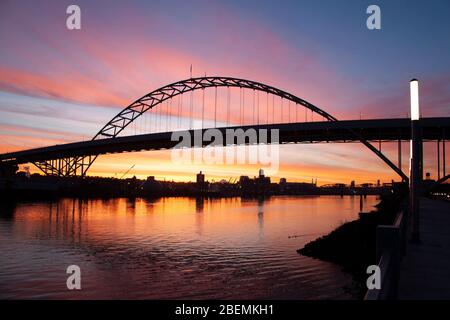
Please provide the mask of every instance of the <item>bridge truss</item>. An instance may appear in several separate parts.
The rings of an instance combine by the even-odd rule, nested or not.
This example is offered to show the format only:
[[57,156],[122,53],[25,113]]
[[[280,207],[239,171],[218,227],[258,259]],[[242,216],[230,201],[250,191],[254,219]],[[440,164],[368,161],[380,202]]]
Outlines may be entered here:
[[[310,110],[329,121],[338,121],[338,119],[325,111],[302,99],[287,92],[271,86],[257,82],[243,79],[227,77],[201,77],[197,78],[191,78],[173,83],[162,87],[149,93],[135,101],[121,111],[115,116],[94,136],[92,140],[107,139],[114,139],[127,127],[146,112],[161,105],[165,101],[179,95],[197,90],[209,88],[228,87],[234,87],[263,92],[285,99]],[[37,167],[47,175],[72,176],[76,175],[85,176],[92,163],[96,160],[97,155],[81,156],[58,159],[33,162]],[[379,150],[357,133],[349,129],[358,139],[362,143],[393,169],[404,181],[409,180],[407,176]]]

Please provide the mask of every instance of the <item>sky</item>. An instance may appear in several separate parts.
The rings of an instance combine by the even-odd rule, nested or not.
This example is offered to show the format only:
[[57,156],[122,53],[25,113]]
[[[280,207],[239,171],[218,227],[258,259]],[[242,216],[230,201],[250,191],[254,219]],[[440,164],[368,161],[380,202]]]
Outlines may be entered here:
[[[15,1],[2,0],[0,6],[0,153],[56,144],[91,139],[107,121],[136,99],[162,86],[189,77],[192,64],[192,76],[215,75],[250,79],[280,88],[310,102],[340,119],[407,118],[409,109],[409,79],[420,79],[422,117],[448,116],[450,111],[450,40],[450,1],[413,1],[409,0],[371,1],[356,0],[286,1]],[[398,180],[398,176],[372,153],[360,144],[281,145],[279,170],[273,174],[274,180],[284,176],[290,181],[310,181],[317,178],[319,184],[356,181],[356,183]],[[170,150],[100,156],[90,170],[89,175],[120,176],[131,166],[135,165],[127,176],[135,175],[141,178],[152,175],[159,179],[183,181],[192,180],[196,172],[203,170],[209,180],[257,174],[258,165],[217,165],[199,164],[173,165]],[[81,30],[68,30],[66,26],[66,7],[76,3],[81,9]],[[375,3],[381,8],[381,30],[370,30],[366,27],[367,7]],[[436,145],[426,144],[425,170],[436,176]],[[396,145],[385,144],[382,150],[396,163]],[[214,102],[210,92],[205,100],[209,118]],[[403,169],[407,168],[409,146],[404,143]],[[194,96],[196,109],[202,96]]]

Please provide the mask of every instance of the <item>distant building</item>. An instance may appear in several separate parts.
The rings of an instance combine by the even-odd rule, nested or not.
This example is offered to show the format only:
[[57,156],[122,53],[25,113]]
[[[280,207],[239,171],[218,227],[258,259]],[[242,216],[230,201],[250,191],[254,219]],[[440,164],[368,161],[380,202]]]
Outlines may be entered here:
[[259,169],[259,177],[261,177],[259,178],[264,177],[264,170],[263,169]]
[[355,184],[356,186],[355,181],[356,180],[352,180],[350,186],[351,188],[355,188]]
[[246,194],[264,194],[268,192],[269,192],[271,186],[270,177],[265,177],[264,172],[261,168],[259,171],[259,175],[253,179],[252,179],[247,176],[240,176],[239,180],[239,184],[242,191]]
[[201,170],[196,176],[196,183],[197,191],[201,191],[202,192],[206,190],[206,188],[205,175],[204,175]]
[[257,193],[263,194],[269,191],[271,182],[270,177],[265,177],[264,172],[261,168],[259,171],[259,176],[255,179],[256,185],[256,189]]
[[239,183],[241,186],[246,185],[249,183],[250,179],[248,176],[240,176],[239,181]]
[[256,180],[257,183],[261,185],[268,184],[270,184],[270,177],[265,177],[263,169],[260,169],[259,171],[259,175],[257,179]]
[[280,180],[279,184],[282,185],[283,185],[287,183],[287,179],[285,178],[280,178]]
[[202,185],[200,184],[204,184],[205,182],[205,176],[202,172],[201,170],[196,176],[196,183]]
[[156,180],[154,176],[148,176],[146,180],[143,185],[143,189],[147,192],[152,192],[159,191],[161,188],[160,183],[157,181]]

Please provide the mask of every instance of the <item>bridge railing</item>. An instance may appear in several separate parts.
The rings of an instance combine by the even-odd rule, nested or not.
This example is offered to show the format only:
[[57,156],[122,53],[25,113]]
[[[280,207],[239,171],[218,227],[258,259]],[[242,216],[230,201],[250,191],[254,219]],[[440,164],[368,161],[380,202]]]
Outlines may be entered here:
[[369,289],[366,294],[364,300],[391,300],[397,298],[400,273],[400,264],[402,259],[406,253],[407,238],[409,215],[408,207],[405,202],[398,213],[393,224],[391,225],[379,225],[376,230],[376,259],[381,272],[381,285],[380,289]]

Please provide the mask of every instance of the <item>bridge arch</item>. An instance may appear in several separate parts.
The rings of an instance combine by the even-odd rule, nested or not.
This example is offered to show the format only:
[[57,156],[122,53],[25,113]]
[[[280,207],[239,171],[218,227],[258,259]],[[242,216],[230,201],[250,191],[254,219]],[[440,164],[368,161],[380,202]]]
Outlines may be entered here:
[[280,89],[258,82],[244,79],[228,77],[200,77],[196,78],[191,78],[179,81],[159,88],[149,93],[135,101],[121,111],[115,116],[94,136],[93,140],[104,138],[114,138],[124,129],[136,119],[149,110],[156,107],[165,101],[178,95],[192,91],[214,87],[235,87],[256,90],[272,94],[293,102],[306,108],[330,121],[336,121],[337,119],[325,111],[300,98]]
[[[157,89],[136,100],[117,114],[94,136],[92,140],[114,138],[130,124],[147,111],[158,106],[163,102],[178,95],[196,90],[214,87],[236,87],[256,90],[272,94],[293,102],[306,108],[330,121],[337,121],[339,120],[327,112],[300,98],[280,89],[258,82],[239,78],[214,76],[212,77],[203,77],[191,78],[172,83]],[[64,175],[72,175],[77,173],[78,169],[83,177],[94,161],[96,160],[97,156],[82,157],[69,158],[66,161]],[[394,170],[404,181],[408,181],[408,177],[379,150],[353,130],[349,129],[363,144],[373,152]],[[60,171],[47,162],[41,163],[33,163],[46,173],[51,166],[51,172],[58,172]]]

